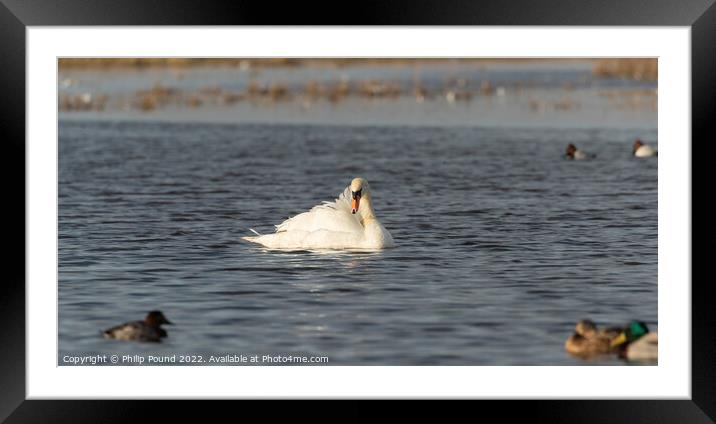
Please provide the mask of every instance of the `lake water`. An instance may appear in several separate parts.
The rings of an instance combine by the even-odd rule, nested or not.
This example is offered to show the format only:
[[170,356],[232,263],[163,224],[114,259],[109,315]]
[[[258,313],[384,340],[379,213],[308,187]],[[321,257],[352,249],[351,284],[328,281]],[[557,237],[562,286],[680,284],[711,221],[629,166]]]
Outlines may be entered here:
[[[657,158],[634,159],[630,147],[637,136],[657,146],[656,125],[643,128],[546,126],[542,128],[408,125],[265,124],[105,119],[61,119],[59,126],[59,354],[125,354],[292,354],[328,356],[330,365],[576,365],[586,364],[565,354],[563,344],[577,320],[588,317],[600,324],[621,324],[638,317],[657,330]],[[370,181],[377,216],[394,237],[396,248],[374,253],[269,251],[240,239],[252,228],[269,233],[274,225],[323,201],[333,200],[358,175]],[[104,341],[99,331],[116,324],[142,318],[151,309],[160,309],[175,325],[166,327],[170,335],[161,345]],[[567,161],[562,156],[569,142],[598,156],[590,161]],[[595,364],[623,364],[618,359],[603,359]]]

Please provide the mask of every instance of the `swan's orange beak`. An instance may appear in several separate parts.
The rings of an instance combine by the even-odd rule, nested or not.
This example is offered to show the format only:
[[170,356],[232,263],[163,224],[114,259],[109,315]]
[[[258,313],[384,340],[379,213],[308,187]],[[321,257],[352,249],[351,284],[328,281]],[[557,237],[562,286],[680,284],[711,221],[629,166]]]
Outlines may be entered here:
[[358,211],[360,202],[360,200],[362,193],[362,189],[359,189],[359,190],[351,192],[352,196],[352,201],[351,205],[352,209],[352,214],[354,214]]
[[359,207],[360,200],[360,196],[358,195],[354,195],[352,201],[352,212],[354,215],[357,211]]

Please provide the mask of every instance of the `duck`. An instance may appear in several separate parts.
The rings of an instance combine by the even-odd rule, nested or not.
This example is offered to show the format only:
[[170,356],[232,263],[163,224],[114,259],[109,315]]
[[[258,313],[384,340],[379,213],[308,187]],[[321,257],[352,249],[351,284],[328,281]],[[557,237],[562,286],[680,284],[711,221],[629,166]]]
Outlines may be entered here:
[[322,203],[305,212],[290,218],[275,226],[275,233],[263,234],[251,229],[255,236],[246,236],[241,239],[272,249],[328,249],[333,250],[356,249],[366,249],[375,250],[394,247],[395,243],[391,234],[377,219],[373,206],[371,187],[366,179],[359,177],[353,179],[335,201]]
[[644,322],[633,320],[629,324],[619,335],[612,340],[610,344],[611,348],[616,349],[620,357],[629,361],[642,362],[656,362],[658,359],[658,333],[649,331],[648,327]]
[[643,143],[640,139],[636,139],[633,146],[633,155],[636,157],[647,157],[658,156],[658,152],[657,149],[647,145]]
[[575,145],[570,143],[567,147],[565,155],[567,159],[578,160],[584,160],[594,156],[590,155],[581,150],[577,149]]
[[166,324],[171,325],[172,323],[165,317],[161,311],[155,310],[149,312],[143,321],[134,321],[125,323],[108,329],[103,332],[104,338],[128,341],[153,342],[160,342],[162,338],[167,337],[167,332],[160,326]]
[[576,324],[574,333],[568,337],[565,343],[565,350],[570,354],[581,357],[589,357],[613,353],[615,349],[611,344],[612,340],[621,333],[621,329],[612,327],[600,330],[594,322],[588,319],[582,319]]

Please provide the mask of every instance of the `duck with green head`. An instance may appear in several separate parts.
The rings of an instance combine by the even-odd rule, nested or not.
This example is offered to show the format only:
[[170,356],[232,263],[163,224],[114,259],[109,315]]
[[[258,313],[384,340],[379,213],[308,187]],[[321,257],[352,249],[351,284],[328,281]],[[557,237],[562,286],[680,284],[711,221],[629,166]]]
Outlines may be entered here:
[[658,334],[655,332],[650,332],[648,328],[644,322],[633,320],[629,324],[619,335],[612,340],[610,344],[611,348],[616,349],[620,357],[624,358],[630,361],[651,362],[656,362],[658,359]]

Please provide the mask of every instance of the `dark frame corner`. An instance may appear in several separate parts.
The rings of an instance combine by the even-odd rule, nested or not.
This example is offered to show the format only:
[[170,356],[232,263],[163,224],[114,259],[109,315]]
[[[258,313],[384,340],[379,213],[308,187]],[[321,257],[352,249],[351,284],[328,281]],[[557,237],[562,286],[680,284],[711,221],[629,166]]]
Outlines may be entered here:
[[[692,139],[707,139],[716,104],[716,7],[713,0],[691,0],[684,2],[665,0],[581,0],[543,0],[537,7],[525,0],[484,4],[464,0],[457,2],[407,2],[387,1],[358,7],[349,17],[336,6],[332,14],[316,15],[314,10],[287,3],[285,8],[262,2],[205,2],[194,0],[110,1],[56,0],[0,0],[0,87],[3,100],[0,104],[0,131],[8,157],[15,158],[4,166],[5,181],[16,181],[18,174],[25,176],[25,30],[28,25],[257,25],[266,24],[401,25],[605,25],[690,26],[692,39]],[[6,255],[7,263],[12,264],[0,301],[0,322],[9,323],[0,334],[0,420],[14,423],[37,422],[130,422],[160,415],[165,421],[167,413],[183,413],[190,409],[209,407],[176,401],[157,409],[147,401],[25,401],[25,184],[8,187],[11,203],[9,218],[24,225],[8,225],[13,248]],[[706,282],[692,285],[692,334],[700,335],[692,342],[692,399],[680,401],[667,400],[559,401],[500,401],[480,402],[480,416],[493,411],[503,417],[521,415],[537,421],[560,422],[714,422],[716,418],[716,314],[712,313]],[[522,407],[506,407],[506,402],[520,402]],[[219,404],[236,412],[233,402]],[[216,410],[217,403],[213,403],[210,410]]]

